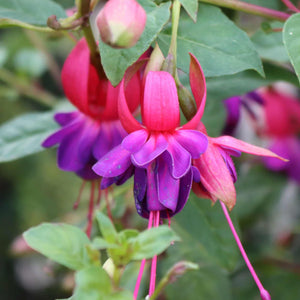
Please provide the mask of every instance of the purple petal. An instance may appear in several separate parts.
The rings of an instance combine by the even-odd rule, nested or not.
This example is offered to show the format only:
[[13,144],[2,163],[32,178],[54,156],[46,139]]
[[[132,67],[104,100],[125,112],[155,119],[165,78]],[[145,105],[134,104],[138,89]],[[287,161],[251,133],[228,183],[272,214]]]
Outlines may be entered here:
[[192,175],[192,171],[190,170],[184,177],[180,179],[180,184],[178,200],[176,211],[173,213],[176,214],[182,210],[186,203],[188,199],[192,185],[192,181],[193,177]]
[[125,137],[122,143],[123,148],[127,150],[132,153],[134,153],[140,150],[141,148],[145,143],[148,137],[148,133],[147,131],[142,129],[143,130],[138,130],[132,133]]
[[190,153],[186,150],[171,136],[169,136],[169,140],[168,138],[169,144],[166,154],[164,156],[165,160],[169,162],[168,163],[170,167],[172,176],[176,179],[180,178],[186,174],[190,169],[191,165],[191,157]]
[[219,147],[219,151],[223,158],[230,173],[232,178],[233,182],[236,182],[237,178],[237,175],[235,167],[233,162],[230,156],[227,152],[227,149],[226,151]]
[[115,177],[125,172],[129,167],[131,165],[130,154],[127,150],[123,149],[121,145],[120,145],[116,147],[103,157],[93,166],[93,170],[99,175],[105,177]]
[[201,179],[201,176],[199,171],[196,167],[192,166],[192,170],[193,180],[194,182],[199,183]]
[[78,171],[76,171],[76,174],[85,180],[95,180],[100,178],[92,169],[92,167],[93,163],[89,163],[85,165],[84,168]]
[[191,155],[191,157],[195,159],[200,157],[201,154],[204,153],[207,148],[208,142],[207,137],[202,133],[198,131],[194,130],[179,130],[175,133],[174,137],[178,143],[186,149]]
[[224,129],[223,132],[225,134],[231,135],[234,131],[239,121],[240,117],[240,113],[241,97],[235,97],[237,96],[226,99],[224,102],[227,112],[227,119],[225,124],[226,124]]
[[144,144],[140,150],[132,155],[132,163],[139,167],[144,167],[147,165],[167,149],[168,145],[168,143],[164,136],[161,134],[157,134],[159,135],[151,135],[147,142]]
[[116,182],[116,177],[104,177],[105,178],[102,178],[100,187],[102,188],[100,189],[105,189],[110,186]]
[[161,156],[159,159],[158,157],[158,166],[156,175],[158,194],[158,199],[161,204],[166,208],[172,210],[170,211],[175,212],[177,206],[177,202],[179,190],[179,179],[175,179],[171,176],[168,165]]
[[83,132],[82,132],[80,140],[78,142],[78,156],[80,161],[84,164],[85,164],[92,159],[94,159],[92,151],[95,144],[95,141],[101,126],[100,124],[93,121],[87,120],[86,121]]
[[55,114],[54,117],[55,121],[62,126],[65,126],[71,123],[72,122],[81,115],[81,113],[77,111],[73,111],[75,112],[59,113]]
[[58,149],[58,165],[62,170],[71,171],[77,171],[83,168],[84,168],[85,164],[80,158],[79,151],[78,152],[79,146],[79,142],[81,138],[81,136],[83,132],[83,127],[78,127],[78,129],[74,131],[63,137]]
[[165,209],[165,207],[159,202],[158,195],[158,191],[156,174],[155,170],[153,170],[152,166],[149,166],[147,170],[147,194],[146,199],[148,211],[161,211]]
[[78,130],[79,130],[82,125],[82,122],[76,122],[57,131],[48,137],[42,144],[42,146],[46,148],[54,146],[56,144],[61,143],[64,138],[69,135],[72,134]]
[[134,179],[134,196],[137,201],[142,202],[145,196],[147,187],[147,174],[145,169],[141,168],[135,168]]
[[135,167],[132,165],[130,165],[128,169],[122,174],[116,177],[117,181],[116,179],[116,185],[121,185],[125,183],[134,173]]
[[98,160],[102,158],[104,156],[112,149],[110,146],[110,134],[106,127],[101,124],[98,134],[95,140],[95,143],[93,147],[93,156]]

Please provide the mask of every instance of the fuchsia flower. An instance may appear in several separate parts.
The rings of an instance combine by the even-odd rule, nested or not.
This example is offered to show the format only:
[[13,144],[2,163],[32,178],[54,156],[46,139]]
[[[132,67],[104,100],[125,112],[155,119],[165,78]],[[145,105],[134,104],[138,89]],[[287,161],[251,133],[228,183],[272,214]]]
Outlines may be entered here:
[[[275,153],[289,160],[290,161],[286,162],[270,157],[266,157],[262,160],[267,168],[274,171],[285,171],[292,180],[300,183],[300,141],[297,135],[300,131],[300,104],[298,99],[279,90],[275,87],[261,89],[255,92],[249,93],[247,95],[239,97],[233,97],[225,100],[226,109],[228,113],[226,125],[224,131],[225,133],[232,134],[239,121],[241,107],[244,107],[253,121],[252,124],[258,135],[262,138],[268,140],[270,150]],[[260,104],[260,109],[262,112],[262,119],[252,111],[251,104],[253,101]]]
[[[65,61],[62,71],[62,83],[67,98],[78,110],[66,113],[57,113],[54,117],[56,121],[62,128],[47,138],[42,145],[45,147],[51,147],[58,143],[58,157],[57,159],[59,168],[66,171],[72,171],[85,180],[91,180],[91,185],[88,218],[88,223],[86,233],[90,237],[92,226],[94,203],[96,185],[95,180],[102,178],[92,170],[93,164],[113,148],[121,143],[122,140],[127,134],[118,118],[117,102],[120,86],[114,87],[111,84],[106,78],[100,78],[95,68],[90,61],[90,54],[88,46],[85,39],[81,39],[77,44]],[[128,104],[130,111],[134,111],[140,102],[141,82],[138,74],[135,74],[129,83],[125,93],[130,101]],[[78,199],[74,205],[74,209],[78,206],[85,181],[84,181],[80,189]],[[111,215],[108,203],[108,194],[106,190],[105,197],[107,204],[107,210],[110,217]],[[98,204],[101,197],[100,189],[99,192],[97,202]]]
[[134,46],[137,42],[142,34],[144,30],[146,23],[147,16],[145,11],[141,5],[135,0],[109,0],[104,6],[100,12],[97,17],[97,24],[101,39],[104,42],[115,48],[128,48]]
[[[231,156],[240,156],[242,152],[261,156],[270,157],[283,160],[282,158],[269,150],[246,143],[230,136],[223,136],[215,138],[209,137],[207,135],[208,141],[208,147],[204,154],[200,158],[193,161],[193,165],[198,169],[201,175],[201,181],[198,183],[194,183],[193,190],[198,196],[208,198],[214,201],[219,200],[226,204],[230,210],[235,206],[236,200],[236,193],[234,184],[237,179],[237,174]],[[199,124],[199,130],[205,133],[207,132],[203,124]]]
[[[90,61],[90,53],[85,39],[81,39],[77,44],[65,61],[62,71],[62,81],[64,90],[67,98],[78,110],[67,113],[59,113],[55,115],[55,120],[60,124],[62,128],[47,138],[43,143],[43,147],[51,147],[59,143],[58,152],[58,165],[62,170],[75,172],[84,179],[92,180],[100,177],[91,170],[92,165],[99,159],[120,143],[127,134],[123,128],[118,118],[117,102],[120,86],[113,87],[106,78],[99,78],[96,70]],[[129,83],[126,92],[129,102],[129,110],[134,111],[137,107],[140,101],[140,80],[137,73]]]
[[159,211],[161,217],[166,218],[178,213],[184,206],[189,195],[193,178],[199,179],[199,172],[191,165],[192,159],[198,158],[207,148],[207,139],[204,134],[194,129],[199,121],[204,109],[206,93],[204,77],[200,66],[195,58],[191,55],[190,75],[191,87],[197,103],[198,111],[194,118],[183,126],[179,128],[180,118],[179,105],[176,86],[173,77],[165,71],[149,72],[146,78],[142,106],[142,125],[133,117],[128,108],[124,88],[124,79],[121,85],[119,100],[119,112],[121,122],[129,135],[123,139],[122,144],[115,148],[95,164],[93,170],[99,175],[104,177],[101,184],[102,189],[113,183],[128,172],[134,173],[134,193],[137,210],[142,217],[149,217],[150,212]]
[[[179,212],[184,207],[189,195],[193,179],[199,181],[200,177],[198,170],[192,166],[192,160],[200,157],[207,147],[207,139],[205,135],[195,129],[203,113],[206,96],[206,87],[203,72],[197,60],[191,54],[190,75],[191,88],[195,98],[198,110],[194,118],[180,128],[180,112],[176,86],[173,77],[165,71],[149,72],[146,77],[143,93],[142,110],[142,125],[133,117],[128,107],[124,90],[126,81],[122,80],[119,98],[119,108],[120,120],[129,135],[123,139],[122,143],[96,163],[93,169],[97,174],[104,177],[101,184],[103,189],[128,174],[134,174],[134,194],[137,211],[142,217],[149,218],[148,228],[159,225],[160,218],[168,218]],[[153,293],[155,286],[156,263],[157,257],[155,256],[152,261],[149,295]],[[133,299],[136,299],[145,262],[143,259]]]
[[265,158],[264,162],[267,168],[274,171],[285,171],[291,179],[300,184],[300,141],[297,135],[300,131],[300,104],[298,99],[296,98],[282,93],[273,88],[268,88],[270,89],[263,90],[260,94],[264,101],[265,127],[261,131],[262,135],[271,138],[269,149],[280,155],[290,160],[286,163],[270,158]]

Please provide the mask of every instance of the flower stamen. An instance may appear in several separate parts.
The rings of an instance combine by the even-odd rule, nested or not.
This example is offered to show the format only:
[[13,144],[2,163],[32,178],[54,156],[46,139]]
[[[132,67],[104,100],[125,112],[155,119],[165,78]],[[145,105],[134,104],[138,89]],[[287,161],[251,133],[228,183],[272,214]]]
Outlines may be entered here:
[[271,297],[267,290],[264,288],[255,271],[245,251],[236,231],[233,224],[225,204],[221,201],[220,202],[220,203],[227,221],[235,239],[241,253],[250,272],[260,292],[261,298],[263,300],[271,300]]

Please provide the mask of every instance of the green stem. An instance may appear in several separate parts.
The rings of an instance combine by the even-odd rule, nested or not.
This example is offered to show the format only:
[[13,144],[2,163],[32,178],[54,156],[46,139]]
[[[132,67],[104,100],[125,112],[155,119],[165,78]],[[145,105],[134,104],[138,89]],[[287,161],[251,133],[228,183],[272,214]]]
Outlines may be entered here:
[[176,67],[177,63],[177,38],[178,30],[180,15],[180,11],[181,5],[179,0],[174,0],[172,10],[172,31],[170,47],[168,56],[170,56],[172,60],[172,73],[174,77],[177,77]]
[[183,86],[179,79],[177,71],[177,39],[179,23],[180,15],[180,11],[181,5],[179,0],[174,0],[172,10],[172,29],[170,46],[168,55],[163,65],[163,69],[167,71],[173,75],[177,87],[179,102],[182,111],[187,120],[189,120],[196,114],[197,108],[194,100],[192,96],[188,90]]
[[29,85],[25,83],[14,75],[8,71],[2,68],[1,70],[0,68],[0,80],[4,82],[17,90],[19,93],[31,98],[32,99],[36,102],[43,105],[43,106],[50,107],[52,108],[56,103],[56,99],[50,94],[31,85]]
[[[91,59],[92,64],[94,65],[97,71],[100,78],[106,78],[101,62],[100,54],[92,31],[90,22],[89,17],[86,23],[82,28],[83,32],[89,48],[90,49]],[[86,16],[90,14],[90,4],[91,0],[79,0],[78,8],[78,12],[81,17]]]
[[201,2],[228,8],[248,13],[256,15],[263,17],[277,20],[282,21],[286,21],[290,16],[289,14],[279,11],[259,6],[241,1],[237,0],[198,0]]

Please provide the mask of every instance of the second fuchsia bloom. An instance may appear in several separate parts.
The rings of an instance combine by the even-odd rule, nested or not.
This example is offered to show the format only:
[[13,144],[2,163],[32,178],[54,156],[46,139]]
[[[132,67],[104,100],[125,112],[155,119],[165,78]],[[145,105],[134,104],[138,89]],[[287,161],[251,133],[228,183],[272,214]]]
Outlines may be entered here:
[[134,46],[137,42],[142,34],[144,30],[146,23],[147,16],[145,11],[141,5],[135,0],[109,0],[104,6],[97,17],[97,24],[100,35],[103,42],[108,44],[113,47],[118,48],[128,48]]
[[[118,145],[127,134],[118,118],[118,113],[117,102],[120,86],[114,87],[111,84],[106,78],[99,78],[97,71],[90,61],[90,54],[88,46],[85,39],[81,39],[70,53],[65,62],[62,71],[62,82],[66,97],[78,110],[67,113],[59,113],[55,115],[55,120],[60,124],[62,128],[47,138],[43,143],[43,147],[50,147],[59,143],[58,152],[58,166],[63,170],[75,172],[84,179],[91,180],[99,178],[91,168],[94,163],[113,148]],[[130,111],[134,111],[140,102],[141,85],[139,76],[137,73],[129,83],[125,92],[130,101],[128,105]]]
[[123,139],[122,144],[115,148],[94,165],[93,170],[103,178],[101,185],[103,189],[118,180],[128,172],[134,173],[134,194],[137,211],[143,217],[148,218],[151,212],[159,211],[161,217],[167,218],[177,213],[184,207],[189,195],[193,179],[199,181],[200,175],[197,169],[192,166],[192,160],[200,157],[207,147],[207,139],[205,135],[195,129],[200,119],[204,109],[206,94],[205,79],[200,66],[195,58],[191,55],[190,76],[190,83],[197,104],[198,112],[192,120],[180,128],[180,112],[176,86],[173,77],[168,73],[163,71],[149,72],[146,77],[142,105],[142,125],[133,117],[128,107],[124,91],[125,87],[124,79],[121,85],[119,100],[119,108],[120,120],[129,135]]
[[[204,154],[200,158],[193,161],[193,165],[198,169],[201,175],[201,181],[198,183],[194,183],[193,190],[198,196],[211,199],[214,202],[219,200],[226,204],[230,210],[235,206],[236,200],[236,193],[234,185],[237,179],[237,174],[231,156],[240,156],[242,151],[251,154],[284,160],[279,156],[269,150],[249,144],[230,136],[223,136],[215,138],[209,137],[207,135],[208,141],[208,147]],[[207,132],[203,124],[199,124],[199,130],[205,133]]]

